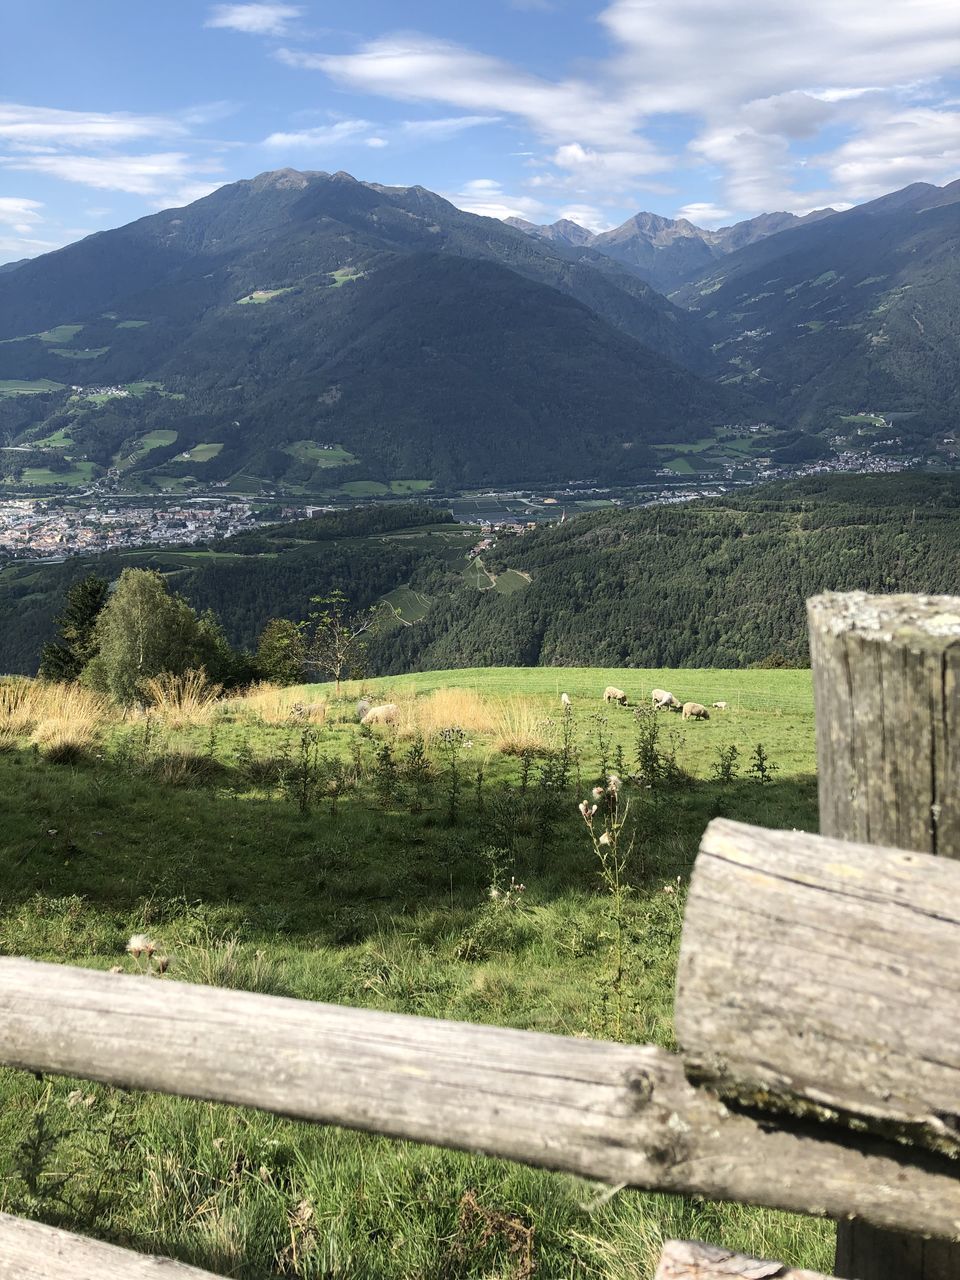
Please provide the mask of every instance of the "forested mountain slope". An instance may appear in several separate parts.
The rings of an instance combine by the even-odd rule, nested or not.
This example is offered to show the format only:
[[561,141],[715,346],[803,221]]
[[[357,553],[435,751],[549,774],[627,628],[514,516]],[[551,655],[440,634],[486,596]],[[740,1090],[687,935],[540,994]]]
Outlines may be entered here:
[[379,663],[388,671],[486,665],[733,666],[763,662],[795,664],[807,662],[805,598],[824,590],[960,592],[960,478],[902,477],[822,478],[771,486],[719,500],[583,516],[512,538],[502,538],[483,564],[494,577],[513,569],[530,577],[528,587],[508,593],[448,588],[423,567],[411,585],[433,595],[435,601],[421,623],[384,637],[376,651]]

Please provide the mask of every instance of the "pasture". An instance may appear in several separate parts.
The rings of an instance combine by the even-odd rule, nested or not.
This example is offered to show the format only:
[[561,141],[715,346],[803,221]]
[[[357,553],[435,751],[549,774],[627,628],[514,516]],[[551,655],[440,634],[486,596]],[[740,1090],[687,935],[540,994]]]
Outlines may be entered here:
[[[0,941],[6,953],[134,973],[507,1026],[672,1045],[672,985],[686,882],[702,829],[716,813],[769,826],[816,829],[813,723],[809,672],[538,669],[434,671],[353,683],[338,697],[324,684],[189,704],[162,697],[149,715],[124,717],[88,694],[44,692],[43,686],[0,686]],[[622,1280],[649,1272],[663,1235],[699,1237],[824,1270],[832,1259],[832,1226],[777,1213],[609,1189],[507,1163],[281,1120],[237,1109],[5,1071],[0,1072],[0,1206],[239,1277],[531,1277],[580,1277]],[[619,769],[633,847],[622,921],[628,938],[625,983],[618,993],[611,952],[616,913],[577,806],[602,772]],[[675,770],[651,786],[634,781],[645,716],[600,702],[607,683],[644,705],[655,685],[707,704],[723,698],[730,708],[701,724],[658,712],[659,748]],[[372,731],[359,727],[353,704],[359,695],[398,706],[398,722]],[[167,965],[125,954],[127,938],[148,932]],[[758,741],[773,767],[766,783],[747,773]],[[717,780],[718,747],[741,752],[732,777]],[[561,716],[560,692],[572,698],[571,719]]]

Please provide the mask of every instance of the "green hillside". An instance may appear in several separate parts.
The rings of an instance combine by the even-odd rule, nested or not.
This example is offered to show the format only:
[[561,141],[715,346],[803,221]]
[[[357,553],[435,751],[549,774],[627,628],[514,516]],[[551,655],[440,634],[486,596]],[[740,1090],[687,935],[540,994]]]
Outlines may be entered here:
[[[593,670],[460,671],[366,682],[331,700],[329,685],[260,693],[173,718],[159,707],[150,718],[128,719],[54,686],[0,687],[0,786],[6,817],[0,829],[0,935],[4,951],[64,963],[186,981],[557,1033],[672,1045],[672,988],[687,879],[703,826],[716,813],[768,825],[812,830],[816,824],[813,725],[809,673]],[[822,1269],[832,1257],[833,1226],[770,1212],[592,1187],[567,1176],[208,1104],[5,1070],[0,1071],[0,1153],[4,1209],[248,1280],[279,1273],[300,1275],[410,1276],[519,1276],[511,1243],[521,1231],[538,1276],[621,1280],[651,1272],[663,1236],[720,1237],[730,1246]],[[633,851],[627,862],[628,895],[618,905],[605,884],[577,804],[604,770],[619,769]],[[599,700],[608,681],[645,703],[652,684],[731,705],[708,722],[684,722],[666,712],[654,720],[664,773],[631,782],[646,721]],[[363,731],[353,709],[358,694],[396,701],[402,712],[397,729]],[[469,1200],[506,1225],[483,1235],[462,1213]],[[627,939],[625,979],[617,984],[611,940],[619,919]],[[762,783],[748,773],[758,742],[765,747],[772,780]],[[720,747],[739,749],[729,781],[714,779]],[[124,952],[133,933],[149,936],[154,958]],[[573,699],[571,718],[561,723],[558,683]]]

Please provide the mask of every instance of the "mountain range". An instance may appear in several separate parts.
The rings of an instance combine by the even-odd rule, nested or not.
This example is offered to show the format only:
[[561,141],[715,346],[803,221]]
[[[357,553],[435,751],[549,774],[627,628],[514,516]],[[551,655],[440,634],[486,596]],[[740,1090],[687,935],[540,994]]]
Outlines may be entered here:
[[421,187],[391,188],[336,174],[281,170],[227,186],[181,209],[166,210],[0,272],[0,462],[8,474],[79,484],[104,471],[128,487],[178,490],[200,481],[253,492],[277,483],[290,492],[368,493],[575,480],[636,481],[654,476],[665,447],[709,438],[724,424],[762,418],[804,436],[799,452],[814,455],[869,410],[881,435],[895,418],[897,439],[928,443],[954,424],[960,407],[960,182],[940,189],[923,183],[844,212],[766,215],[713,232],[644,212],[599,237],[572,223],[522,227],[469,214]]

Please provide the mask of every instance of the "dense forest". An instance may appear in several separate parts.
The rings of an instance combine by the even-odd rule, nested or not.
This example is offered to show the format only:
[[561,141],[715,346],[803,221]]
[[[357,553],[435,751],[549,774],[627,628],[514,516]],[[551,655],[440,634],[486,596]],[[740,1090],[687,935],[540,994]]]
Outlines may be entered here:
[[803,665],[808,659],[804,601],[823,590],[960,592],[960,477],[852,477],[814,478],[770,486],[718,500],[589,515],[501,541],[484,563],[493,575],[512,569],[530,574],[530,587],[510,594],[462,588],[444,594],[427,564],[414,575],[412,586],[437,597],[422,623],[381,637],[374,652],[381,671],[493,665],[556,665],[734,667],[754,664]]

